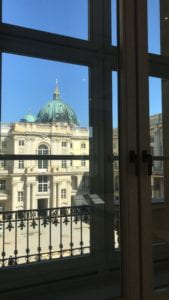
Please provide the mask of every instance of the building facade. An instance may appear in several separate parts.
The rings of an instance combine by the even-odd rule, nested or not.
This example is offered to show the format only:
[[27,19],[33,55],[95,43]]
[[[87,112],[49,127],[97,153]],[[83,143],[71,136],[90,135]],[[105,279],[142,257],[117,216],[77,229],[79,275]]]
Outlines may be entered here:
[[[89,184],[89,161],[85,160],[45,160],[32,161],[28,160],[0,161],[0,206],[1,210],[10,210],[39,209],[52,207],[69,206],[72,204],[75,195],[87,192]],[[76,116],[72,109],[62,101],[58,87],[56,87],[52,100],[46,103],[40,110],[36,118],[30,114],[27,115],[18,122],[10,124],[1,124],[1,154],[34,154],[45,155],[49,154],[58,155],[87,155],[89,152],[89,146],[88,129],[80,127]]]
[[[89,192],[89,160],[45,160],[32,161],[28,160],[0,161],[0,210],[44,209],[43,208],[70,206],[74,203],[74,196]],[[72,109],[62,101],[58,87],[57,85],[53,95],[53,100],[46,103],[40,110],[36,118],[30,114],[26,115],[19,122],[2,124],[1,127],[1,154],[9,154],[70,155],[89,155],[89,129],[80,127],[76,115]],[[161,114],[150,116],[150,142],[151,152],[153,156],[163,156],[162,141],[163,137],[162,128],[162,119]],[[164,186],[163,163],[160,161],[153,161],[153,173],[151,179],[153,201],[163,201],[164,197]],[[118,149],[119,144],[117,127],[113,129],[113,153],[114,157],[113,168],[113,174],[114,200],[118,203],[120,197],[119,192],[119,172]]]

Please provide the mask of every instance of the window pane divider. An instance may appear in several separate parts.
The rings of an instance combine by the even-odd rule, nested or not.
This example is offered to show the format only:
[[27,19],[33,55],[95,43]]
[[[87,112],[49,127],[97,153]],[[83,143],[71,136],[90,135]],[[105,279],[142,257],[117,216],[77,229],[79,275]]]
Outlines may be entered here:
[[43,160],[41,159],[56,160],[89,160],[90,156],[88,155],[32,155],[26,154],[22,155],[18,154],[19,155],[11,154],[12,155],[1,154],[0,156],[0,160]]

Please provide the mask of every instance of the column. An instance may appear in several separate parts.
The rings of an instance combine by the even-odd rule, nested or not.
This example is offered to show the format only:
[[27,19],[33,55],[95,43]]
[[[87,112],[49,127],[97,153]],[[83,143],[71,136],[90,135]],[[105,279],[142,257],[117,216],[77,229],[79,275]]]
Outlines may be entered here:
[[26,191],[25,195],[26,193],[25,202],[25,209],[28,210],[30,209],[30,183],[26,183]]
[[37,209],[37,202],[35,197],[36,189],[36,183],[31,183],[31,198],[30,205],[30,209]]
[[57,208],[57,198],[56,200],[57,196],[56,186],[57,184],[53,176],[52,189],[52,194],[51,192],[52,196],[51,207],[55,208],[56,206]]
[[17,203],[18,199],[17,190],[17,183],[12,183],[12,187],[11,198],[11,210],[16,210]]

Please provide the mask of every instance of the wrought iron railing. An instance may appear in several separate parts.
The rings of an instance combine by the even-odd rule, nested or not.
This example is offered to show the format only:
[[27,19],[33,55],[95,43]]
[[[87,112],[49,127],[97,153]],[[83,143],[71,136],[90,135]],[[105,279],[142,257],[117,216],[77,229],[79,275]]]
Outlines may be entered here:
[[1,267],[11,266],[21,264],[28,264],[30,263],[61,258],[68,256],[85,255],[90,253],[90,230],[91,208],[87,204],[82,206],[62,207],[56,208],[13,211],[0,212],[0,251],[1,255],[0,262]]

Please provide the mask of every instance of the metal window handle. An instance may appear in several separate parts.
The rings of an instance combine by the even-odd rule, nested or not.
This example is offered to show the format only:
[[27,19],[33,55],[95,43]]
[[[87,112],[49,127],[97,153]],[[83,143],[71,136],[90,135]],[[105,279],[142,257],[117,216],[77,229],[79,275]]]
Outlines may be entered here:
[[130,150],[129,153],[129,159],[130,163],[136,164],[135,165],[135,175],[138,176],[139,170],[139,163],[138,156],[135,152],[134,150]]
[[153,160],[153,158],[151,154],[150,154],[145,150],[143,150],[142,153],[142,162],[147,163],[148,163],[148,175],[151,176],[152,174]]

